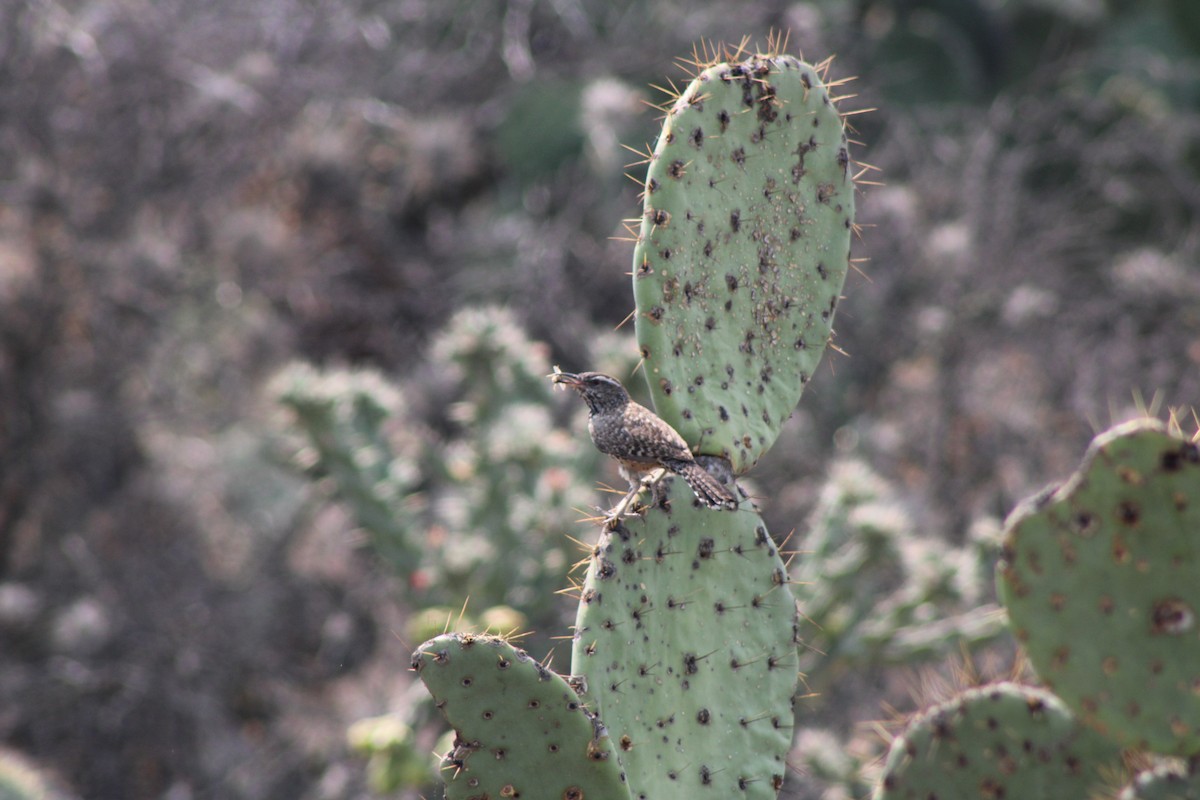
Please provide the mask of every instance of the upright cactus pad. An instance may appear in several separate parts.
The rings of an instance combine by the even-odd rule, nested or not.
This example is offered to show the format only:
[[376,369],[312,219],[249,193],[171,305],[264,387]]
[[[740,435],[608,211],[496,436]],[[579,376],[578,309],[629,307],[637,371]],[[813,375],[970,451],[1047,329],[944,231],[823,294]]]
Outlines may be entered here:
[[919,715],[892,744],[874,800],[951,800],[961,798],[1054,798],[1058,800],[1087,800],[1120,768],[1119,749],[1110,740],[1081,724],[1057,698],[1045,691],[1006,682],[968,691]]
[[1082,717],[1122,743],[1170,755],[1200,755],[1200,494],[1200,447],[1151,420],[1140,420],[1113,429],[1094,439],[1077,473],[1059,489],[1015,511],[1008,521],[1004,557],[998,571],[998,587],[1014,628],[1040,678]]
[[447,633],[422,644],[414,654],[412,664],[457,733],[454,748],[442,758],[447,800],[474,800],[512,798],[531,800],[630,800],[619,765],[603,725],[586,709],[568,682],[498,636]]
[[792,737],[791,701],[797,684],[796,610],[782,561],[760,518],[750,511],[722,512],[695,507],[688,486],[675,480],[667,510],[659,506],[604,533],[594,551],[582,590],[573,651],[573,671],[586,679],[586,698],[608,727],[628,777],[632,796],[638,800],[666,798],[775,798],[786,772],[785,759]]
[[791,56],[770,54],[704,66],[671,106],[649,162],[642,217],[633,266],[637,334],[657,412],[704,453],[728,458],[738,474],[752,466],[775,439],[816,367],[831,335],[832,320],[847,270],[854,209],[854,187],[843,123],[818,70]]

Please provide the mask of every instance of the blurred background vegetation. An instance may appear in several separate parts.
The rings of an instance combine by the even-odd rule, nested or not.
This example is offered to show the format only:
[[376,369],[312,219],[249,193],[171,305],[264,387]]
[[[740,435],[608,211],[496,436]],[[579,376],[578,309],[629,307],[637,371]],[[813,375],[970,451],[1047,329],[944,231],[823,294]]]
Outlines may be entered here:
[[[832,559],[852,541],[875,542],[877,588],[851,618],[896,625],[838,641],[838,627],[816,629],[810,669],[819,685],[785,797],[861,796],[859,767],[874,759],[868,722],[915,707],[916,662],[946,654],[913,626],[962,613],[965,640],[993,592],[982,552],[1014,502],[1072,469],[1092,431],[1148,405],[1184,406],[1200,399],[1200,7],[1192,0],[906,0],[709,2],[388,0],[19,0],[0,4],[0,743],[44,784],[43,797],[365,799],[400,781],[376,758],[370,771],[350,746],[379,755],[395,731],[345,733],[356,721],[390,712],[412,724],[418,753],[435,748],[406,669],[425,629],[455,622],[465,599],[476,627],[535,629],[529,648],[565,669],[571,600],[555,595],[589,527],[577,522],[617,478],[590,450],[576,404],[557,401],[539,381],[550,363],[628,373],[637,352],[621,322],[632,308],[621,219],[638,215],[637,186],[621,173],[655,131],[654,85],[686,77],[672,62],[700,41],[765,40],[768,30],[789,30],[791,47],[815,62],[836,53],[832,78],[853,76],[857,159],[880,168],[860,195],[862,273],[849,277],[836,342],[779,444],[751,476],[773,531],[825,531],[813,546]],[[848,604],[857,593],[843,585],[812,602]],[[1005,670],[1013,654],[1000,646],[992,654]]]

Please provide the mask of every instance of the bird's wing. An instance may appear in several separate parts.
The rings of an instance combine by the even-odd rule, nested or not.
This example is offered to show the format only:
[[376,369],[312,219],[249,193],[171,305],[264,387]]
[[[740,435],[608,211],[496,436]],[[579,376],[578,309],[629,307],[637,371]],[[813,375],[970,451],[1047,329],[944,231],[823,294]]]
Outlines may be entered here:
[[631,401],[625,412],[625,429],[632,442],[645,445],[648,451],[644,454],[654,460],[679,458],[691,461],[691,453],[685,441],[674,429],[650,410]]

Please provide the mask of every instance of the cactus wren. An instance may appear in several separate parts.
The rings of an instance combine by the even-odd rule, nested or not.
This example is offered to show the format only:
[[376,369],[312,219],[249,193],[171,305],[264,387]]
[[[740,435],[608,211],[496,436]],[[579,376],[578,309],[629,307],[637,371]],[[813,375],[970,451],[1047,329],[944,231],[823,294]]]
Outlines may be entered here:
[[564,384],[578,391],[589,407],[589,431],[596,448],[618,461],[622,474],[630,483],[629,501],[641,489],[643,475],[661,467],[682,477],[702,503],[711,508],[735,509],[739,503],[733,493],[697,463],[682,436],[652,411],[633,401],[621,383],[612,377],[597,372],[561,373],[557,369],[551,376],[555,384]]

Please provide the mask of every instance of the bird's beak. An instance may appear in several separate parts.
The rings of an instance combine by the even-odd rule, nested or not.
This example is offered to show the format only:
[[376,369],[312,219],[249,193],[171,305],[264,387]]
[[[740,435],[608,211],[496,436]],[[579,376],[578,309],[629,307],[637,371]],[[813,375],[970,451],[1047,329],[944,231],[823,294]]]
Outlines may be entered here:
[[554,384],[559,385],[565,385],[574,388],[578,388],[583,384],[577,374],[561,372],[556,366],[554,372],[549,375]]

